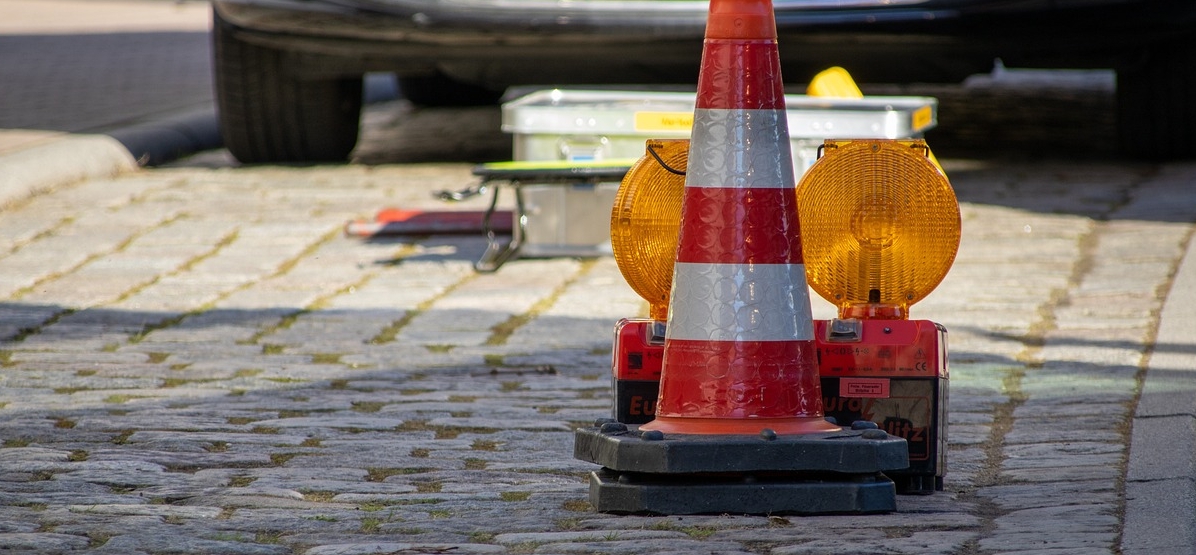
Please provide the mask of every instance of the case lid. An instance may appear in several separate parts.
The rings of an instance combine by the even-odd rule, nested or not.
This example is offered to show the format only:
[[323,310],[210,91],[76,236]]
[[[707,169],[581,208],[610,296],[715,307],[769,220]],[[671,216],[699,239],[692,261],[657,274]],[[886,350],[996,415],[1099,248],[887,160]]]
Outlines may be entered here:
[[[502,131],[514,134],[594,135],[641,135],[647,138],[673,138],[688,137],[692,126],[696,94],[684,92],[582,90],[549,89],[536,91],[502,105]],[[859,98],[828,98],[803,95],[785,95],[790,139],[914,138],[937,124],[937,101],[934,97],[878,96]]]

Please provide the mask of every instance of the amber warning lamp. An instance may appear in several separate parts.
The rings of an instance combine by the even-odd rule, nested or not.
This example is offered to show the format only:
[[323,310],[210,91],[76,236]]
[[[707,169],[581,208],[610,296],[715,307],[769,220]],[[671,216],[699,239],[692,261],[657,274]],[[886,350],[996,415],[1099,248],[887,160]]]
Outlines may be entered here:
[[946,329],[930,320],[909,320],[909,307],[929,294],[949,272],[960,243],[961,221],[958,203],[946,176],[922,140],[826,140],[818,158],[798,183],[798,203],[808,284],[821,296],[838,307],[838,318],[815,322],[821,386],[826,415],[841,422],[866,422],[908,441],[909,467],[887,473],[901,493],[928,494],[943,490],[947,464],[948,363]]
[[798,185],[798,205],[808,283],[815,292],[839,308],[839,319],[907,319],[909,307],[929,294],[948,273],[959,247],[961,227],[958,203],[946,176],[931,160],[924,140],[858,140],[825,142],[818,162],[811,166]]
[[662,322],[666,320],[681,216],[682,194],[690,141],[686,139],[651,140],[646,143],[646,154],[630,168],[617,191],[611,217],[611,230],[612,250],[618,267],[631,288],[649,303],[649,318]]
[[[910,307],[933,291],[951,268],[961,240],[961,219],[957,200],[944,172],[931,159],[925,141],[919,139],[899,140],[872,139],[866,140],[829,140],[821,147],[819,160],[806,171],[796,188],[807,282],[814,291],[839,309],[839,319],[908,319]],[[612,249],[617,263],[629,286],[648,302],[650,319],[664,321],[667,315],[689,144],[688,139],[648,140],[645,155],[628,171],[617,194],[611,220]]]

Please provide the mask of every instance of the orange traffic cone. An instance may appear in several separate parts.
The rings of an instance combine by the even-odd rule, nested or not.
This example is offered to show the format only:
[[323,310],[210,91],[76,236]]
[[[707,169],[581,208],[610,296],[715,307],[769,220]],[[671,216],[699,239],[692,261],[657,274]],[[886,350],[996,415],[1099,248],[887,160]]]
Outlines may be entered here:
[[810,306],[797,217],[795,185],[773,10],[770,0],[712,0],[707,24],[687,172],[656,419],[640,429],[683,434],[758,434],[767,428],[778,434],[825,432],[839,429],[824,420]]
[[711,0],[681,211],[681,220],[668,316],[656,420],[637,427],[606,418],[575,431],[574,456],[604,467],[590,474],[590,501],[598,511],[616,513],[698,514],[817,514],[889,512],[896,508],[894,483],[882,473],[910,466],[907,441],[864,425],[843,431],[823,419],[815,341],[797,217],[795,185],[781,82],[773,10],[769,0]]

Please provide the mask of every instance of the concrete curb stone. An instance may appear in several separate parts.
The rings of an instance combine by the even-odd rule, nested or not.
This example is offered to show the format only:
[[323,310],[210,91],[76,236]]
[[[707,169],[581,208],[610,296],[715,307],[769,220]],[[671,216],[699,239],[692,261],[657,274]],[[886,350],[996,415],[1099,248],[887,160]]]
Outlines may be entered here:
[[36,146],[9,153],[0,153],[0,206],[6,206],[32,196],[70,183],[89,179],[116,175],[137,168],[136,160],[120,142],[112,137],[100,135],[72,135]]
[[[1196,294],[1196,244],[1190,240],[1161,313],[1155,351],[1150,359],[1133,423],[1125,488],[1126,504],[1121,548],[1124,555],[1196,554],[1196,400],[1196,370],[1191,366],[1193,354],[1184,347],[1190,345],[1196,319],[1196,303],[1192,297]],[[1176,526],[1177,521],[1187,525]]]
[[[169,163],[203,151],[220,149],[223,145],[215,106],[204,107],[96,134],[70,134],[7,151],[0,147],[0,207],[61,186],[93,178],[109,177],[144,166],[151,167]],[[365,80],[365,103],[369,104],[390,101],[400,96],[392,74],[369,74]]]
[[204,150],[219,148],[222,144],[214,108],[207,108],[168,117],[152,122],[121,128],[102,134],[71,134],[29,147],[7,152],[0,151],[0,207],[55,188],[88,179],[110,177],[145,166],[154,166],[170,162]]

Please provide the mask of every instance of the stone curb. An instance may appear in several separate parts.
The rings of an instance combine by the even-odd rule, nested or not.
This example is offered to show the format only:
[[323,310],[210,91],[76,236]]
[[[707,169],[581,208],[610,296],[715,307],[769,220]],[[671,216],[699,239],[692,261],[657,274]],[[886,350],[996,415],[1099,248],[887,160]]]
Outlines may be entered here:
[[1123,527],[1122,552],[1126,555],[1182,555],[1196,553],[1196,484],[1196,371],[1191,366],[1192,353],[1183,349],[1196,332],[1196,242],[1190,240],[1162,310],[1156,341],[1157,347],[1150,360],[1142,387],[1142,395],[1133,419],[1125,490],[1126,508]]
[[0,208],[66,184],[87,179],[114,175],[137,168],[136,160],[118,140],[102,135],[70,135],[45,144],[0,155]]
[[155,122],[135,125],[99,134],[78,134],[68,135],[31,147],[0,154],[0,208],[37,194],[68,184],[89,179],[107,177],[134,170],[141,166],[151,166],[166,163],[203,150],[218,148],[222,145],[214,107],[165,118]]
[[[67,135],[39,145],[10,152],[0,152],[0,208],[62,185],[93,178],[111,176],[143,166],[155,166],[171,162],[202,151],[223,147],[215,106],[208,106],[146,123],[137,124],[97,134],[81,134]],[[393,100],[399,97],[397,85],[392,75],[370,74],[365,77],[364,103],[371,104]]]

